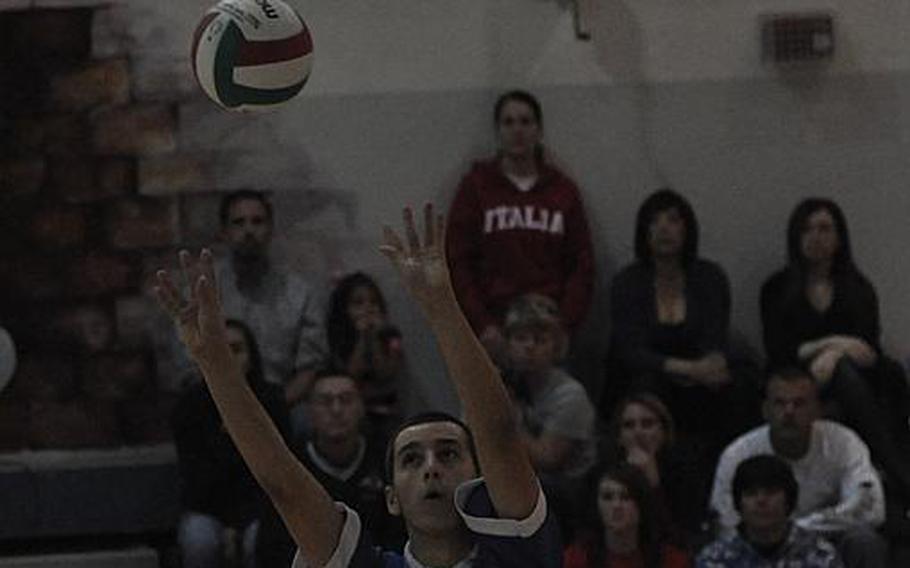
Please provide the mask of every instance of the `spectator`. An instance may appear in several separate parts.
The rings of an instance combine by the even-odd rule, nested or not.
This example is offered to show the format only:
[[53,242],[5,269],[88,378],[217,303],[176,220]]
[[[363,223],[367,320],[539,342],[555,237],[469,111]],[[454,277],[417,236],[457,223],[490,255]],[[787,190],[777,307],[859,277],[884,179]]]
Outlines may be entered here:
[[560,521],[564,535],[572,532],[576,506],[573,499],[585,474],[596,459],[595,412],[584,387],[555,364],[566,354],[568,338],[560,322],[558,307],[551,298],[537,294],[529,294],[518,299],[513,303],[506,316],[504,329],[507,342],[507,379],[511,385],[523,443],[534,467],[538,471],[545,490]]
[[391,432],[396,429],[402,415],[400,392],[405,370],[405,360],[400,331],[388,321],[386,302],[378,286],[372,278],[361,272],[356,272],[341,279],[331,293],[327,323],[327,337],[332,358],[336,365],[358,381],[364,400],[369,424],[376,434],[378,443],[387,441]]
[[699,554],[696,564],[697,568],[763,568],[772,566],[810,568],[839,568],[843,566],[833,546],[819,536],[792,523],[790,517],[796,506],[799,487],[790,468],[785,461],[772,455],[757,455],[743,461],[737,466],[732,483],[732,500],[741,520],[736,532],[709,545]]
[[499,142],[499,153],[491,159],[475,163],[471,171],[462,179],[450,211],[447,230],[447,255],[458,300],[476,333],[491,354],[501,357],[505,348],[502,326],[504,316],[511,302],[522,295],[533,292],[548,296],[558,303],[562,321],[573,331],[586,316],[591,300],[594,271],[593,251],[583,205],[576,184],[547,159],[542,144],[543,126],[541,105],[533,95],[523,91],[511,91],[500,96],[495,105],[493,118]]
[[[312,438],[295,445],[295,454],[336,502],[343,502],[357,512],[376,543],[392,549],[400,549],[403,542],[403,527],[399,520],[389,515],[385,505],[383,462],[385,448],[364,437],[362,429],[365,412],[363,399],[356,380],[344,374],[327,370],[316,374],[308,402],[312,428]],[[268,513],[262,520],[257,546],[257,560],[260,568],[289,567],[297,547],[275,510],[269,507]]]
[[770,277],[761,289],[761,309],[765,347],[772,366],[799,366],[809,371],[818,383],[822,399],[835,401],[846,424],[857,431],[870,448],[873,457],[884,469],[888,484],[906,504],[910,504],[910,433],[908,429],[908,396],[906,379],[900,365],[884,356],[879,343],[880,330],[878,302],[874,287],[853,263],[847,221],[836,203],[826,199],[810,198],[800,202],[790,217],[787,239],[789,261],[787,266]]
[[[297,275],[275,266],[268,253],[273,233],[273,210],[265,194],[257,191],[244,190],[228,194],[222,199],[220,210],[222,237],[232,252],[217,268],[222,304],[227,317],[241,319],[252,329],[261,346],[264,375],[267,382],[284,386],[285,400],[292,408],[306,396],[315,371],[322,365],[326,355],[325,339],[319,306],[310,287]],[[300,419],[295,415],[295,425]]]
[[679,451],[675,443],[675,428],[672,417],[664,404],[654,395],[643,391],[628,396],[619,403],[611,421],[604,451],[606,459],[612,463],[625,462],[640,469],[648,480],[654,492],[663,527],[667,535],[682,538],[681,530],[686,539],[694,541],[703,538],[707,499],[710,489],[710,479],[699,478],[698,473]]
[[879,476],[870,461],[868,448],[856,434],[838,423],[818,419],[818,401],[815,381],[804,371],[790,367],[776,372],[769,379],[763,409],[768,423],[743,435],[724,450],[717,467],[710,504],[717,513],[722,535],[732,535],[743,518],[734,503],[731,488],[737,466],[751,456],[773,454],[785,460],[791,467],[799,488],[799,495],[792,510],[797,526],[825,534],[834,543],[847,568],[887,566],[887,546],[874,529],[884,521],[884,498]]
[[728,345],[730,310],[730,290],[726,275],[718,265],[698,256],[699,227],[692,207],[684,197],[670,189],[661,189],[649,196],[638,210],[635,234],[636,261],[619,272],[613,280],[611,301],[613,331],[607,372],[606,395],[600,406],[602,412],[609,414],[615,401],[629,391],[642,390],[653,392],[667,405],[675,422],[678,446],[704,479],[709,478],[721,450],[731,439],[759,422],[758,372],[750,361],[732,358]]
[[688,555],[681,549],[668,543],[665,539],[651,487],[641,470],[625,463],[605,468],[600,468],[592,478],[594,485],[589,493],[588,503],[593,503],[592,509],[596,508],[590,529],[580,532],[579,538],[566,549],[563,568],[685,568],[691,565]]
[[[175,409],[172,422],[177,450],[183,510],[178,527],[178,539],[184,568],[218,568],[225,560],[225,551],[239,546],[245,566],[252,567],[259,511],[265,504],[264,495],[256,483],[227,433],[209,392],[201,382],[195,382],[181,397]],[[247,325],[235,320],[228,320],[226,334],[229,347],[255,397],[264,407],[283,437],[288,438],[289,420],[281,389],[263,380],[261,359],[255,340]]]
[[556,365],[565,354],[567,347],[567,336],[561,325],[557,304],[546,296],[531,294],[520,298],[513,303],[505,319],[505,333],[508,346],[508,375],[515,394],[525,445],[536,469],[541,472],[578,479],[582,477],[596,459],[595,412],[583,386]]

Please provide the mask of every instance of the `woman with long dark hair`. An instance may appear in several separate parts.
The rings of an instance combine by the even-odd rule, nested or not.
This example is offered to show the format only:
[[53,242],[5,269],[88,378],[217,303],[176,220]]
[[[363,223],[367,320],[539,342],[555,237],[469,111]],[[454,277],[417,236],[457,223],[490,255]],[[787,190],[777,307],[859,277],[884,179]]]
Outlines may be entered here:
[[651,486],[642,471],[628,463],[601,466],[592,474],[587,503],[593,503],[589,510],[590,522],[586,530],[580,531],[578,539],[567,548],[564,559],[564,568],[684,568],[690,566],[690,559],[684,551],[666,542]]
[[683,196],[668,187],[652,193],[643,203],[638,212],[635,233],[636,260],[618,273],[612,281],[611,300],[613,330],[602,411],[608,418],[614,404],[628,392],[647,390],[658,396],[670,410],[682,442],[695,445],[692,454],[702,461],[705,473],[709,477],[715,459],[725,444],[735,436],[758,422],[759,400],[755,367],[747,360],[733,357],[728,342],[731,297],[729,284],[723,269],[714,262],[701,258],[698,253],[699,227],[692,207]]
[[897,489],[905,499],[910,499],[910,460],[906,450],[910,435],[907,424],[907,389],[905,377],[898,364],[884,356],[879,341],[880,331],[878,299],[874,287],[854,263],[846,218],[840,207],[832,199],[808,198],[797,205],[790,217],[787,233],[788,264],[765,281],[761,291],[761,310],[764,341],[769,364],[773,368],[796,365],[808,370],[818,383],[823,400],[835,401],[846,422],[857,431],[870,447],[873,457],[884,469],[892,489]]
[[363,272],[355,272],[341,279],[332,292],[326,322],[329,347],[334,365],[359,382],[370,424],[376,430],[375,434],[382,437],[393,430],[401,418],[401,406],[399,398],[399,390],[405,366],[400,330],[389,323],[386,302],[381,290],[372,278]]
[[461,181],[449,213],[446,235],[447,254],[453,286],[460,304],[473,328],[489,352],[496,357],[502,356],[505,345],[502,329],[503,319],[510,303],[522,295],[536,293],[548,296],[558,303],[562,321],[570,331],[575,329],[587,315],[593,288],[594,263],[592,246],[581,196],[575,183],[546,157],[543,145],[543,116],[540,102],[528,92],[517,90],[502,94],[495,103],[493,117],[499,147],[495,157],[477,162]]

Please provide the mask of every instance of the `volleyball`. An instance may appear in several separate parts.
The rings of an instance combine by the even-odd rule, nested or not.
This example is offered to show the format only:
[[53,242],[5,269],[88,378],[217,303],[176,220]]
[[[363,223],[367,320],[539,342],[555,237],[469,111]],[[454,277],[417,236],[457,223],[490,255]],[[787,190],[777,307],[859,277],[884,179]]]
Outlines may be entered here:
[[195,30],[192,47],[191,59],[196,80],[206,95],[225,109],[238,111],[267,110],[283,104],[299,93],[309,78],[312,62],[312,40],[305,23],[296,11],[282,0],[222,0],[205,14]]

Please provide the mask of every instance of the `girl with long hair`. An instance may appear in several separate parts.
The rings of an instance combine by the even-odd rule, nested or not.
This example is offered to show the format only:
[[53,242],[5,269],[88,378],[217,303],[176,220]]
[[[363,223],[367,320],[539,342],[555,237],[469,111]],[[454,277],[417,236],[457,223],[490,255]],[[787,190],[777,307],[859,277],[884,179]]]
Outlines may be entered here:
[[769,364],[772,369],[795,365],[808,371],[816,379],[822,399],[836,402],[844,421],[858,432],[870,448],[873,457],[885,470],[890,487],[897,490],[906,502],[910,502],[910,432],[907,425],[908,413],[907,383],[900,365],[884,355],[879,341],[880,329],[878,300],[874,287],[854,262],[846,217],[840,207],[831,199],[809,198],[799,203],[791,214],[787,231],[788,264],[765,281],[761,291],[761,310],[764,341]]
[[688,555],[682,550],[668,543],[662,529],[652,487],[640,469],[629,464],[621,463],[598,468],[592,477],[589,496],[594,496],[588,502],[592,504],[589,514],[591,521],[586,530],[580,532],[576,541],[567,548],[564,558],[564,568],[685,568],[691,565]]

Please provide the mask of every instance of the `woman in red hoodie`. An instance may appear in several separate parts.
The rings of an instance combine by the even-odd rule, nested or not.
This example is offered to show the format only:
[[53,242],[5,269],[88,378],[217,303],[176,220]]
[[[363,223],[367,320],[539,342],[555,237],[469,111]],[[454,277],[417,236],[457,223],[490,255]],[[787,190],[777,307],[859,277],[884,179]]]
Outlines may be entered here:
[[470,172],[462,179],[449,213],[447,235],[447,254],[455,290],[461,305],[475,331],[492,355],[500,354],[504,343],[501,326],[508,304],[517,297],[532,292],[549,296],[558,303],[563,321],[572,330],[584,319],[590,304],[594,273],[594,262],[589,230],[578,189],[573,181],[546,159],[542,144],[542,112],[540,104],[534,96],[524,91],[510,91],[499,97],[494,108],[494,121],[500,149],[493,158],[476,162]]

